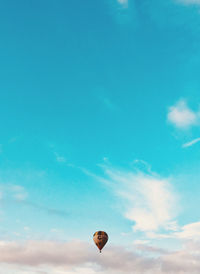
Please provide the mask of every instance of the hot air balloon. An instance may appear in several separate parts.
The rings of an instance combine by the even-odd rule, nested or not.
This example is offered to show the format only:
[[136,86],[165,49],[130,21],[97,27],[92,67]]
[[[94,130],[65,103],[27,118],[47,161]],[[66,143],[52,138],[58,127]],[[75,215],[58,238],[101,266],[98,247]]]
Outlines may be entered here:
[[107,242],[108,240],[108,236],[106,232],[102,231],[98,231],[94,233],[93,238],[94,241],[96,245],[100,251],[101,254],[101,251]]

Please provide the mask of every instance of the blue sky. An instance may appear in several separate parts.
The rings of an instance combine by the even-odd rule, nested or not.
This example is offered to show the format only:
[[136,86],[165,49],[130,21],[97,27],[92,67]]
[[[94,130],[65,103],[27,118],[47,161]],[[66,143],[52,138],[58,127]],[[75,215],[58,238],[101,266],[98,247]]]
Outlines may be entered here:
[[[200,0],[145,0],[60,1],[47,0],[39,1],[9,0],[0,3],[0,50],[1,54],[0,109],[1,132],[0,145],[0,197],[1,201],[0,218],[1,244],[8,254],[0,259],[5,273],[51,273],[55,274],[70,273],[121,273],[130,272],[128,265],[116,270],[110,257],[117,256],[115,245],[119,246],[125,261],[131,256],[134,268],[141,274],[149,270],[149,261],[159,257],[159,265],[150,266],[151,273],[166,273],[175,271],[171,265],[177,264],[176,274],[185,267],[189,273],[199,273],[200,265],[193,269],[182,265],[183,261],[195,260],[192,254],[197,251],[200,238],[199,192],[200,164],[199,156],[200,138],[200,82],[199,78],[200,64]],[[105,251],[109,259],[101,260],[93,255],[96,250],[92,242],[92,234],[99,229],[109,232],[110,240]],[[47,252],[49,247],[61,251],[58,258]],[[87,256],[77,255],[84,248]],[[15,248],[21,248],[23,254],[15,253]],[[67,250],[71,255],[70,259],[64,255]],[[139,257],[142,264],[134,263]],[[36,254],[41,254],[37,262]]]

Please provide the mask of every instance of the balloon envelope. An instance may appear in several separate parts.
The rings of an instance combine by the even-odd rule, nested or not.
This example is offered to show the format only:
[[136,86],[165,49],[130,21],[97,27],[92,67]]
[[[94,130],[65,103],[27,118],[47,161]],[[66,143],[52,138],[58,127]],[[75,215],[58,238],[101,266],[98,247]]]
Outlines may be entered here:
[[96,245],[100,251],[101,253],[101,251],[107,242],[108,240],[108,236],[106,232],[102,231],[98,231],[94,233],[93,238],[94,241]]

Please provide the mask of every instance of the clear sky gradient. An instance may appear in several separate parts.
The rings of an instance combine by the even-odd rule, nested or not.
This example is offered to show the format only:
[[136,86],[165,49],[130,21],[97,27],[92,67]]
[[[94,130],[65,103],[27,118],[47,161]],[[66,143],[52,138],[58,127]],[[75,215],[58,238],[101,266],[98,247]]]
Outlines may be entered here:
[[[72,241],[80,241],[80,250],[85,244],[88,254],[97,251],[92,245],[92,235],[97,230],[106,230],[110,237],[106,252],[113,252],[115,245],[122,246],[124,258],[128,256],[125,250],[132,250],[138,256],[145,256],[152,259],[151,251],[161,258],[166,250],[172,252],[182,252],[188,259],[187,251],[184,247],[186,242],[191,244],[194,251],[200,239],[200,215],[199,211],[200,175],[200,11],[200,1],[196,0],[104,0],[100,1],[90,0],[57,1],[51,0],[8,0],[0,2],[0,122],[1,126],[0,145],[0,189],[1,209],[0,214],[0,239],[9,252],[7,257],[0,258],[5,274],[15,273],[90,274],[100,273],[92,263],[96,263],[106,274],[131,272],[129,268],[115,269],[94,258],[92,262],[88,258],[80,262],[75,256]],[[71,267],[71,262],[61,269],[46,261],[30,266],[25,251],[22,261],[17,259],[17,254],[10,258],[11,243],[21,246],[22,241],[28,250],[31,240],[33,244],[33,251],[45,254],[44,240],[50,245],[63,244],[63,250],[67,248],[76,262]],[[153,266],[152,273],[168,273],[168,268]],[[136,273],[146,273],[146,260]],[[200,264],[197,269],[189,269],[187,273],[200,273]],[[82,264],[90,262],[87,268]]]

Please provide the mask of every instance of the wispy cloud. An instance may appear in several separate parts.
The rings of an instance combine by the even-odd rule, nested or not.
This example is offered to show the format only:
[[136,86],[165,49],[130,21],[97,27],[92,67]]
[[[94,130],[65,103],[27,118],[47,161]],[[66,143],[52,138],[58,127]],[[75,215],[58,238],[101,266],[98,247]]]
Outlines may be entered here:
[[196,240],[200,240],[200,222],[194,222],[196,223],[191,223],[183,226],[180,231],[175,233],[174,236],[181,239],[187,239]]
[[168,111],[167,117],[169,122],[174,126],[180,129],[184,129],[183,130],[190,128],[190,127],[199,125],[200,119],[200,112],[198,111],[194,111],[190,108],[188,106],[186,101],[184,100],[179,100],[176,105],[170,107]]
[[3,183],[5,184],[0,184],[0,199],[2,203],[3,206],[12,205],[14,206],[19,205],[25,207],[33,208],[34,209],[38,211],[38,210],[48,214],[49,215],[53,215],[64,218],[69,217],[69,212],[66,212],[68,211],[62,209],[58,209],[37,203],[29,200],[28,197],[29,196],[27,190],[23,187],[19,185],[16,185],[8,183],[7,184]]
[[48,144],[48,146],[54,155],[55,157],[56,162],[61,163],[66,163],[67,161],[66,157],[65,157],[59,153],[57,151],[56,147],[53,143],[49,143],[51,144]]
[[104,88],[100,87],[99,86],[96,90],[96,96],[99,102],[106,108],[111,111],[114,111],[118,109],[118,107],[112,98],[110,98],[110,96],[106,93],[108,93]]
[[150,174],[140,171],[122,171],[108,167],[104,167],[104,171],[106,176],[98,179],[107,184],[121,200],[120,203],[124,205],[124,217],[134,222],[133,229],[135,231],[156,231],[160,229],[173,230],[174,223],[173,220],[177,212],[173,209],[177,208],[176,196],[171,184],[170,179],[166,178],[162,178],[156,174]]
[[56,156],[56,161],[60,163],[66,163],[66,161],[67,161],[65,157],[60,155],[56,152],[54,152],[55,158]]
[[105,2],[108,2],[110,7],[111,15],[117,23],[121,24],[123,25],[128,23],[129,25],[130,23],[134,24],[135,27],[138,23],[137,14],[134,1],[131,1],[131,5],[129,0],[108,0]]
[[1,199],[12,199],[18,201],[24,201],[28,196],[28,194],[24,187],[20,186],[21,185],[16,185],[8,183],[9,184],[0,184]]
[[110,110],[113,111],[117,109],[117,107],[109,98],[105,97],[101,99],[103,100],[102,101],[105,106]]
[[[19,204],[23,206],[34,208],[34,209],[42,211],[50,215],[53,215],[66,218],[67,217],[69,217],[69,212],[65,211],[66,210],[51,208],[44,205],[40,204],[27,200],[22,200],[24,201],[17,201],[18,203]],[[14,201],[12,202],[17,202],[15,201]]]
[[182,147],[184,148],[192,146],[197,143],[200,142],[200,138],[197,138],[193,140],[184,144],[183,145]]
[[117,2],[125,8],[128,8],[128,5],[129,1],[127,0],[117,0]]
[[157,233],[153,232],[147,233],[148,238],[151,239],[169,239],[185,241],[200,241],[200,222],[193,222],[195,223],[190,223],[182,226],[178,226],[176,223],[176,227],[175,231],[168,233]]
[[109,166],[103,165],[104,176],[99,176],[87,171],[87,170],[82,169],[83,172],[106,185],[119,199],[120,208],[121,212],[125,218],[133,222],[133,232],[142,232],[142,238],[138,238],[136,243],[140,243],[141,239],[143,244],[147,241],[157,239],[162,240],[171,239],[176,240],[177,243],[183,240],[200,240],[200,222],[189,223],[181,226],[178,221],[178,215],[180,207],[178,194],[173,187],[173,178],[166,178],[162,177],[157,174],[152,172],[147,163],[137,159],[134,163],[138,164],[138,161],[145,164],[146,170],[137,169],[133,170],[124,170],[117,168],[113,168],[109,163]]

